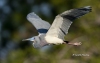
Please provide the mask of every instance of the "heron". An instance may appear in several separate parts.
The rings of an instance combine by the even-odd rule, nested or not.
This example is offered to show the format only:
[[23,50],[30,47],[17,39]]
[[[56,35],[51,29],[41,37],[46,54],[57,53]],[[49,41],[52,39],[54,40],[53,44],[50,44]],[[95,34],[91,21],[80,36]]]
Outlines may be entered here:
[[76,45],[77,46],[83,44],[81,42],[77,42],[71,43],[70,41],[66,41],[64,38],[66,34],[67,36],[68,32],[68,31],[71,25],[75,19],[79,18],[84,15],[90,12],[91,12],[91,6],[87,6],[83,7],[74,9],[71,9],[61,13],[62,14],[58,14],[55,18],[51,26],[47,21],[43,20],[37,15],[33,12],[32,12],[27,15],[27,19],[30,23],[34,24],[33,25],[36,29],[38,33],[38,35],[37,36],[33,36],[33,37],[26,39],[21,40],[23,41],[31,41],[34,48],[40,48],[47,45],[53,45],[51,44],[56,45],[63,44]]

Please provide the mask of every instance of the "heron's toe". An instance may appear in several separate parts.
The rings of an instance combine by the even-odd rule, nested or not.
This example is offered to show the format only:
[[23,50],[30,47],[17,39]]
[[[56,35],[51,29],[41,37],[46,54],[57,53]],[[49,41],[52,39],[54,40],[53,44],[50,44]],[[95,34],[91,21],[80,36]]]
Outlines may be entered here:
[[81,43],[80,41],[78,45],[82,45],[82,41]]

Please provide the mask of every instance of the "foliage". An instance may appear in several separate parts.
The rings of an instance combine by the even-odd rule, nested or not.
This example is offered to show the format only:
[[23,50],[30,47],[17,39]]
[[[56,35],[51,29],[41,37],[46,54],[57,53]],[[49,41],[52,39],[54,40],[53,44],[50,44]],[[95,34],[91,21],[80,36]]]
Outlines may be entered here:
[[[0,32],[3,32],[1,33],[0,44],[0,59],[1,63],[68,63],[100,63],[100,46],[99,48],[100,40],[100,4],[100,0],[62,0],[23,0],[25,1],[19,0],[0,0],[0,6],[1,10],[0,15]],[[32,24],[27,21],[26,17],[28,13],[33,12],[34,12],[39,15],[42,19],[47,21],[50,23],[52,23],[56,15],[60,13],[69,9],[82,7],[87,6],[92,6],[92,12],[84,16],[77,20],[75,20],[71,27],[69,31],[69,34],[66,35],[65,39],[73,42],[74,41],[80,41],[83,43],[82,46],[74,47],[76,46],[62,45],[50,46],[49,48],[45,49],[34,49],[31,44],[30,42],[23,42],[21,41],[22,39],[32,37],[33,35],[37,35],[35,28],[32,25]],[[73,54],[87,54],[90,56],[73,56]]]

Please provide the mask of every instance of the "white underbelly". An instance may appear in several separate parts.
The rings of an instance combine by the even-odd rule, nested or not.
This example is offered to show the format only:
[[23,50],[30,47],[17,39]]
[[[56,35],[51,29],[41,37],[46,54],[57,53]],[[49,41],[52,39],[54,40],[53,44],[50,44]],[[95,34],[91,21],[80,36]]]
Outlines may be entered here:
[[45,39],[48,43],[53,44],[62,44],[63,42],[63,40],[56,37],[48,36],[46,36]]

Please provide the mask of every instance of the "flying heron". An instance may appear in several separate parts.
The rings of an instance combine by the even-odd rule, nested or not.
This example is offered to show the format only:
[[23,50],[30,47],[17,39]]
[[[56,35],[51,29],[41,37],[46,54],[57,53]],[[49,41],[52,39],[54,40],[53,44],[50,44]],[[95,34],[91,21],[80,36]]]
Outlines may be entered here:
[[84,7],[75,9],[73,9],[69,10],[62,13],[56,16],[52,25],[51,25],[47,22],[43,20],[37,15],[33,12],[29,13],[27,16],[28,21],[32,23],[35,27],[37,30],[39,35],[38,36],[34,36],[30,38],[26,39],[23,39],[23,41],[29,41],[33,42],[34,49],[35,48],[40,48],[46,45],[49,45],[54,44],[55,45],[60,44],[64,44],[77,45],[81,45],[81,42],[78,42],[72,43],[68,41],[66,41],[65,42],[64,37],[68,32],[68,30],[70,26],[73,22],[74,20],[90,12],[91,12],[91,7],[89,6]]

